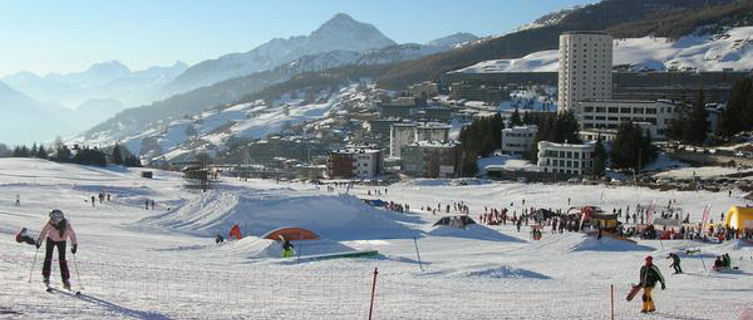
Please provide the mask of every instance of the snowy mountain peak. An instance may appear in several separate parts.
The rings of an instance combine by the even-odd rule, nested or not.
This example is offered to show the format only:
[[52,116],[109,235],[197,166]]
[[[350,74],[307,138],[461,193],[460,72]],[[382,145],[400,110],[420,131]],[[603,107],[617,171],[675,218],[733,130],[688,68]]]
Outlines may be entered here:
[[86,72],[87,73],[115,74],[126,74],[131,72],[131,70],[120,62],[116,60],[109,61],[98,63],[93,64]]
[[357,21],[346,14],[338,13],[307,36],[294,36],[286,39],[280,38],[275,38],[247,52],[226,54],[216,59],[203,61],[190,67],[165,89],[170,93],[181,93],[229,79],[243,76],[258,72],[271,70],[305,56],[325,53],[333,51],[343,50],[361,52],[392,46],[395,42],[383,34],[373,25]]
[[472,41],[479,39],[479,37],[475,35],[470,33],[459,32],[454,34],[432,40],[427,44],[430,45],[440,47],[453,47],[460,44],[467,42]]
[[370,24],[359,22],[348,15],[343,13],[339,13],[323,24],[308,37],[305,41],[307,45],[312,46],[318,51],[323,52],[334,50],[343,50],[343,49],[360,51],[380,48],[391,45],[397,44],[380,32],[377,28]]

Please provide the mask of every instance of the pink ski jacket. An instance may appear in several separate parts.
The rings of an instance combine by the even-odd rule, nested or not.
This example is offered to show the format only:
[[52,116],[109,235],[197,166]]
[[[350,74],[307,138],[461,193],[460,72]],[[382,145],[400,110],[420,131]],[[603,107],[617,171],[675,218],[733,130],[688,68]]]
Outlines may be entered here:
[[75,232],[73,229],[72,225],[68,222],[66,230],[62,238],[59,231],[50,223],[45,224],[40,233],[37,239],[40,241],[45,239],[45,237],[50,238],[50,240],[58,242],[60,241],[64,241],[69,238],[72,244],[77,244],[77,241]]

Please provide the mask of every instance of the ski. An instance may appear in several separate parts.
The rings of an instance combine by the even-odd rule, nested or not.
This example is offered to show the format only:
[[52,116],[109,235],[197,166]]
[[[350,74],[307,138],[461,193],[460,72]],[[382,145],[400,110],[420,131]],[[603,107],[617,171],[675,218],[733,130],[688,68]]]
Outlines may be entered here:
[[46,288],[46,292],[51,293],[60,293],[72,296],[80,296],[81,294],[81,292],[79,291],[75,291],[67,289],[63,290],[51,286],[47,286]]

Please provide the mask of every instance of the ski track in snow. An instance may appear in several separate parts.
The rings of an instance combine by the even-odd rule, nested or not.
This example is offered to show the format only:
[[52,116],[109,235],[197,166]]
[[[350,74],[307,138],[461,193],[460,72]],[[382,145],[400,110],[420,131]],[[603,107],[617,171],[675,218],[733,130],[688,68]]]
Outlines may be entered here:
[[[599,319],[609,318],[609,286],[615,284],[615,310],[617,319],[736,319],[749,304],[753,283],[753,249],[732,243],[710,244],[688,241],[638,241],[637,246],[610,239],[595,240],[578,233],[552,234],[545,228],[542,241],[530,240],[525,226],[519,234],[513,226],[478,226],[464,230],[437,231],[432,225],[441,216],[418,212],[402,215],[366,207],[338,188],[335,194],[305,184],[283,184],[262,180],[238,181],[227,177],[206,195],[185,188],[181,174],[155,170],[155,179],[139,179],[141,169],[96,168],[27,159],[0,159],[0,236],[0,286],[0,319],[366,319],[374,268],[378,268],[374,315],[378,319]],[[521,200],[542,207],[564,208],[570,196],[574,205],[597,204],[607,209],[657,201],[658,207],[673,199],[697,221],[705,204],[711,203],[714,221],[732,204],[746,204],[742,193],[680,192],[664,192],[628,187],[580,186],[484,182],[460,187],[450,180],[418,181],[393,185],[381,199],[410,204],[412,210],[460,201],[469,203],[474,220],[485,206],[522,208]],[[13,242],[13,233],[25,225],[33,236],[47,220],[47,212],[55,207],[63,210],[75,228],[80,242],[76,260],[81,279],[77,275],[72,255],[67,254],[74,290],[81,290],[82,296],[44,292],[41,282],[42,251],[37,257],[31,281],[27,282],[35,253],[33,246]],[[312,214],[282,212],[289,203],[295,211],[321,211],[337,228],[324,229],[318,242],[292,242],[303,255],[354,250],[379,250],[379,257],[299,262],[279,259],[279,243],[257,238],[262,229],[298,220],[323,229],[327,222]],[[656,290],[657,315],[640,315],[640,298],[627,303],[624,298],[645,256],[651,253],[667,279],[667,291]],[[251,235],[240,241],[215,246],[212,233],[227,227],[230,220],[247,225]],[[672,276],[666,254],[688,248],[702,248],[704,259],[682,255],[685,274]],[[715,255],[728,251],[742,271],[735,273],[706,272]],[[113,201],[93,206],[87,200],[99,191],[113,194]],[[367,186],[355,186],[349,194],[368,199]],[[52,269],[52,285],[61,287],[56,257]],[[146,198],[156,200],[157,210],[144,210],[143,203]],[[417,237],[423,271],[419,269],[413,236]],[[316,202],[331,204],[333,212],[326,213]],[[22,207],[14,207],[15,194],[20,194]],[[362,215],[360,224],[346,218]],[[173,224],[185,220],[193,223]]]

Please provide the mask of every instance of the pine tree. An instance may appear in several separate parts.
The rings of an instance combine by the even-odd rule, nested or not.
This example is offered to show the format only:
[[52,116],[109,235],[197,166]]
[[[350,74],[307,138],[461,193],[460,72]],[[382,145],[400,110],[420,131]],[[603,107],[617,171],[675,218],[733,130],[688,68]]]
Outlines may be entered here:
[[654,160],[656,156],[656,151],[651,143],[650,136],[644,136],[640,129],[630,122],[625,122],[620,125],[615,139],[612,144],[611,157],[613,167],[619,169],[639,169]]
[[745,129],[744,126],[744,120],[746,117],[746,100],[750,90],[750,79],[745,79],[736,82],[730,94],[730,97],[725,110],[723,111],[717,132],[720,136],[730,137]]
[[688,121],[686,121],[683,131],[683,141],[687,143],[699,145],[703,144],[706,139],[708,127],[707,119],[707,115],[705,107],[705,101],[703,91],[700,91],[698,99],[691,112]]
[[29,154],[32,157],[36,157],[38,152],[38,148],[36,142],[34,142]]
[[123,163],[123,157],[120,146],[117,142],[113,148],[112,153],[110,158],[111,162],[112,163],[116,165],[122,165]]
[[604,174],[607,156],[601,137],[598,137],[595,146],[593,154],[592,152],[593,165],[593,169],[592,173],[594,177],[600,177]]
[[523,124],[518,108],[516,107],[511,115],[509,120],[512,126],[518,126]]
[[746,103],[744,108],[741,113],[744,119],[742,127],[743,130],[753,130],[753,79],[748,78],[747,81],[747,92]]
[[43,145],[40,145],[35,156],[42,159],[47,159],[48,157],[47,151],[45,149]]

